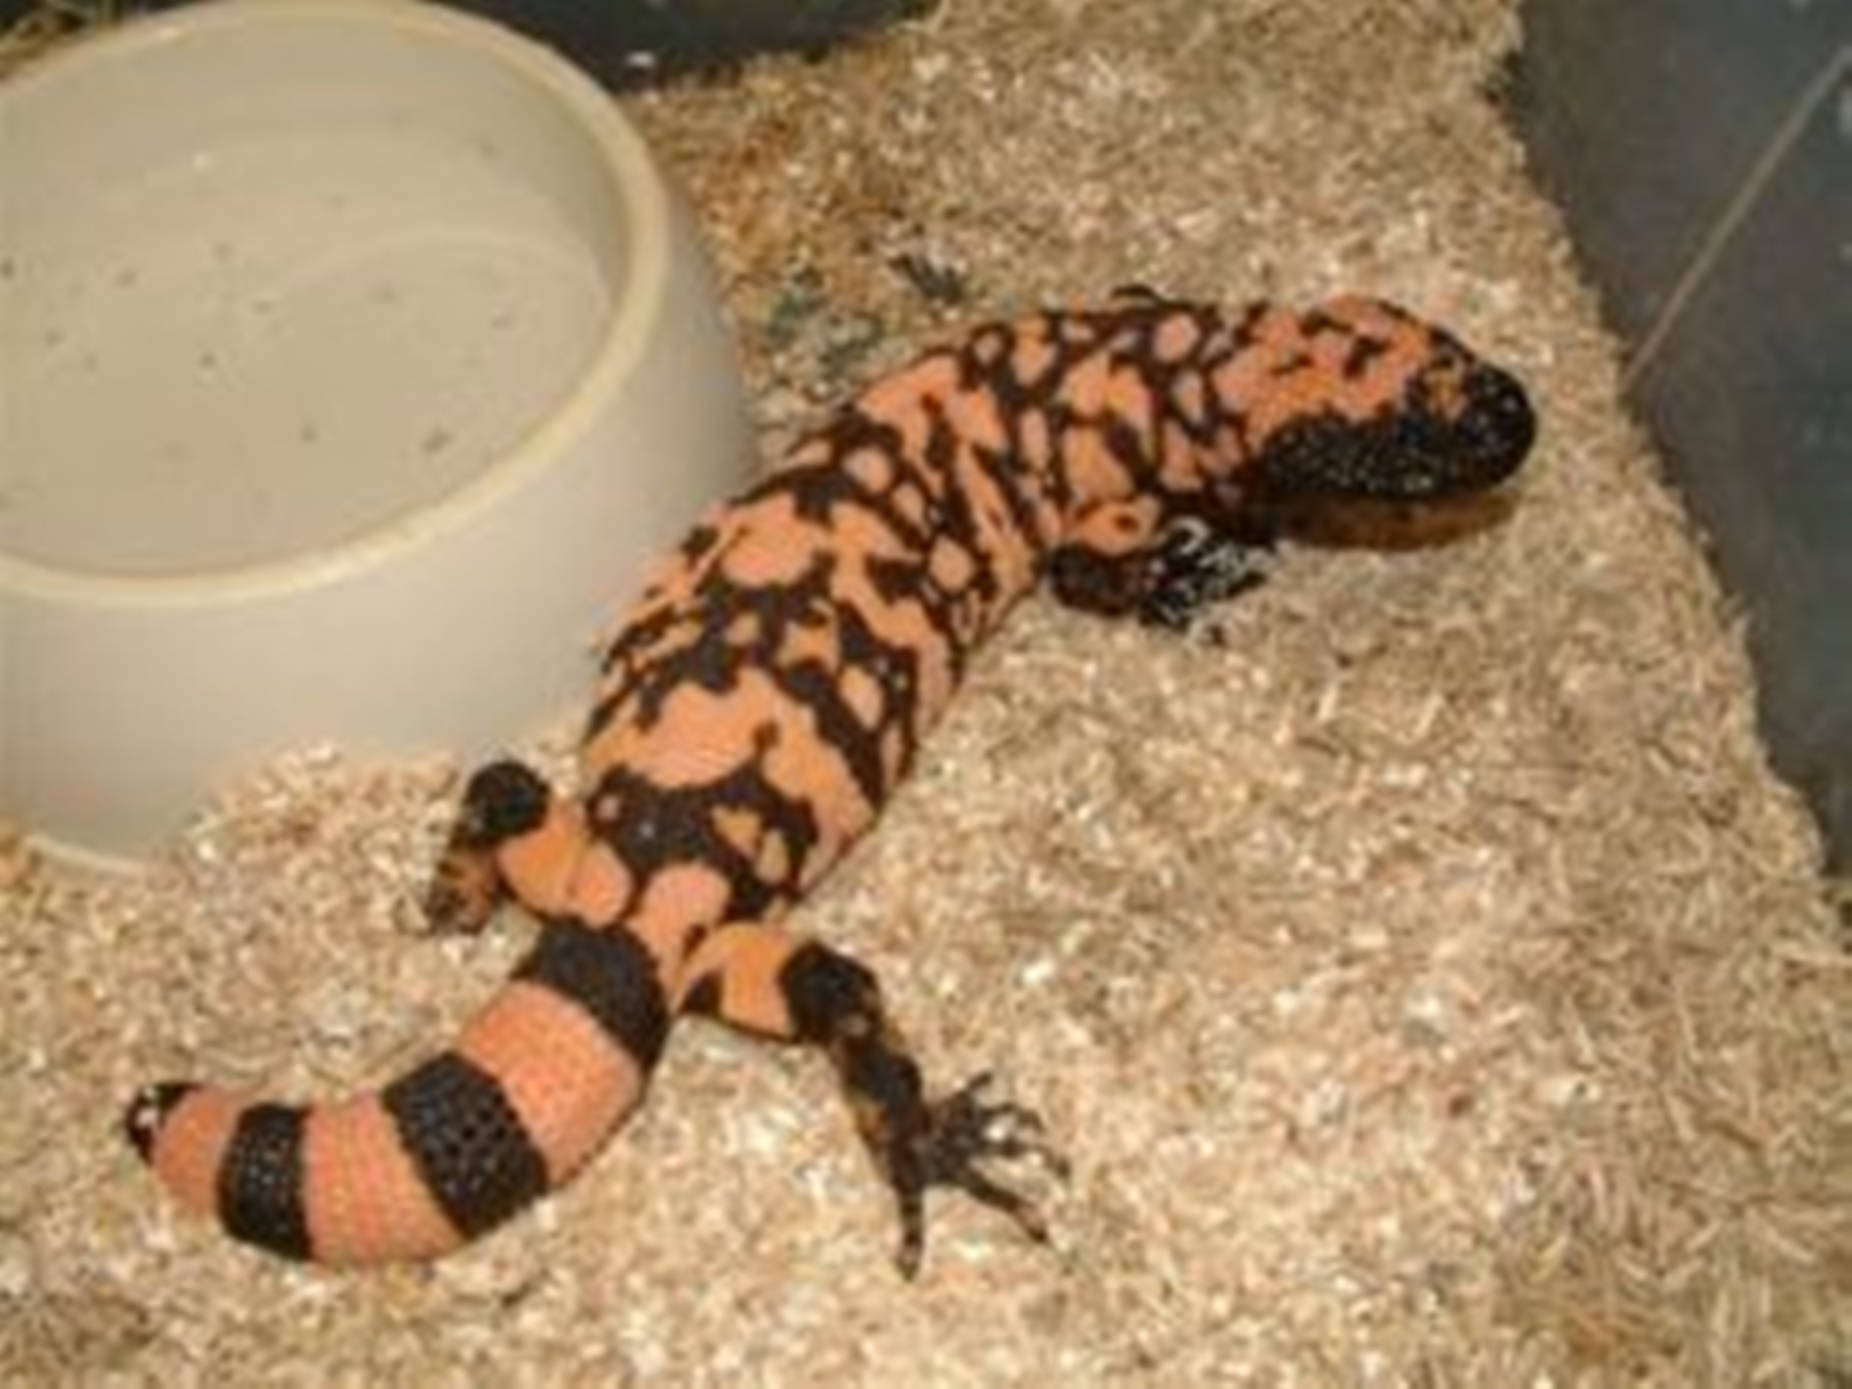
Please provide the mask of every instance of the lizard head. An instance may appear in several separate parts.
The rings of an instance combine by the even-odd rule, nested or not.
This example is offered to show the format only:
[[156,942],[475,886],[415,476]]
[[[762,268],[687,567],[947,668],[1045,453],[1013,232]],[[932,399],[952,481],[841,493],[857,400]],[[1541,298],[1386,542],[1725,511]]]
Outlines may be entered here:
[[1384,301],[1348,296],[1262,326],[1266,382],[1241,382],[1246,388],[1247,463],[1263,492],[1277,499],[1361,498],[1412,502],[1490,489],[1514,473],[1533,443],[1537,424],[1525,392],[1513,376],[1479,358],[1455,337]]

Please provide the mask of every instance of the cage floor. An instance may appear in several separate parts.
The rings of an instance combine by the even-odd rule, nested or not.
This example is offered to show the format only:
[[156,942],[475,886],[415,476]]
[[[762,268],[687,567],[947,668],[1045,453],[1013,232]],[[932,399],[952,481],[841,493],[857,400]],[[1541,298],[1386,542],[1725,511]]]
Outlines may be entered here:
[[1072,1181],[1046,1186],[1054,1244],[1038,1249],[970,1202],[935,1200],[924,1275],[907,1286],[890,1269],[894,1222],[820,1061],[692,1023],[676,1032],[646,1108],[570,1188],[478,1246],[434,1267],[336,1275],[271,1262],[176,1214],[116,1135],[118,1107],[137,1082],[176,1071],[312,1094],[378,1079],[423,1052],[490,990],[530,929],[510,918],[473,943],[419,940],[414,906],[452,791],[443,767],[359,767],[331,752],[292,758],[224,794],[144,882],[96,883],[12,853],[0,865],[0,1378],[11,1382],[908,1385],[1843,1383],[1852,1375],[1852,981],[1811,826],[1758,745],[1743,636],[1643,438],[1619,408],[1616,350],[1487,93],[1518,30],[1507,0],[946,3],[938,14],[812,64],[794,60],[628,102],[704,217],[744,341],[769,448],[844,389],[974,318],[1144,282],[1179,295],[1308,299],[1345,287],[1397,297],[1514,366],[1535,390],[1543,437],[1509,518],[1452,544],[1396,552],[1301,548],[1219,618],[1223,642],[1178,641],[1030,602],[992,646],[883,824],[796,920],[870,962],[939,1084],[994,1065],[1070,1152]]

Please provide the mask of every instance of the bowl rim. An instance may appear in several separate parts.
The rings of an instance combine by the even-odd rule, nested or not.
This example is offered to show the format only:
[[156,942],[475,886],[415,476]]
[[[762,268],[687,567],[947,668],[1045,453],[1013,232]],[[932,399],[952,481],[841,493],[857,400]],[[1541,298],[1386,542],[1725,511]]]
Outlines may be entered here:
[[561,104],[585,131],[615,186],[630,256],[599,344],[563,399],[496,458],[442,497],[348,537],[271,560],[217,568],[146,575],[97,572],[29,560],[0,549],[0,603],[16,598],[117,609],[201,608],[308,590],[362,574],[470,524],[544,471],[590,429],[602,402],[617,394],[639,360],[663,310],[670,271],[671,204],[667,188],[642,139],[604,89],[554,50],[492,21],[421,0],[213,0],[180,10],[132,18],[107,32],[77,41],[0,83],[0,125],[5,125],[6,107],[99,65],[124,62],[198,36],[278,22],[380,26],[462,49],[515,70],[542,94]]

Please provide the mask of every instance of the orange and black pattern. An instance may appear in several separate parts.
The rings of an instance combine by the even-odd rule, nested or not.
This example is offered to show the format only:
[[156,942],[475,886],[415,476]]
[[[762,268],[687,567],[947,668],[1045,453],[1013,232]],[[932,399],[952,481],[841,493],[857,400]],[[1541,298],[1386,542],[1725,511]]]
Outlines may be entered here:
[[1042,578],[1065,603],[1170,628],[1256,581],[1281,508],[1331,498],[1432,499],[1493,487],[1513,472],[1532,444],[1534,419],[1519,384],[1441,331],[1386,303],[1348,297],[1304,313],[1265,303],[1232,312],[1132,291],[1104,309],[989,324],[872,385],[799,442],[774,472],[697,523],[614,632],[584,740],[585,795],[567,802],[518,762],[495,763],[472,777],[428,903],[435,926],[475,930],[509,897],[541,921],[534,948],[451,1046],[378,1091],[306,1108],[181,1082],[144,1089],[125,1116],[130,1140],[184,1205],[216,1216],[233,1236],[293,1258],[352,1264],[435,1256],[492,1227],[576,1171],[639,1101],[674,1019],[690,1012],[819,1049],[835,1067],[861,1136],[900,1206],[902,1270],[919,1266],[926,1188],[953,1185],[1043,1237],[1035,1207],[983,1171],[986,1159],[1032,1156],[1061,1167],[1029,1110],[983,1098],[983,1078],[934,1098],[866,967],[779,922],[873,821],[957,686],[974,649]]

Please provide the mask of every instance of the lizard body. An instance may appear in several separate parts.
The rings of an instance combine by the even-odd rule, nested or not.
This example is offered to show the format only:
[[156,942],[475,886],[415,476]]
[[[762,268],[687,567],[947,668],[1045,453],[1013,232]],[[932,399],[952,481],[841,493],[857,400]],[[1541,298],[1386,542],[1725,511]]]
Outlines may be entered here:
[[954,1185],[1043,1235],[1035,1207],[981,1170],[985,1158],[1052,1154],[1029,1110],[983,1100],[980,1081],[933,1098],[868,969],[837,949],[786,930],[784,915],[870,826],[986,636],[1044,578],[1061,602],[1168,627],[1254,582],[1281,504],[1351,496],[1418,501],[1492,488],[1519,466],[1535,428],[1522,388],[1445,332],[1380,301],[1345,297],[1304,313],[1265,303],[1231,311],[1137,292],[1101,308],[988,324],[871,385],[796,443],[776,470],[700,519],[615,628],[583,740],[583,796],[568,802],[519,762],[496,762],[472,776],[428,902],[434,925],[473,930],[510,896],[541,921],[535,946],[452,1044],[378,1091],[306,1108],[180,1081],[145,1088],[124,1118],[129,1137],[175,1196],[242,1239],[287,1256],[346,1264],[433,1257],[487,1230],[578,1170],[640,1100],[674,1019],[693,1013],[822,1050],[834,1065],[863,1140],[900,1204],[902,1270],[918,1268],[926,1187]]

